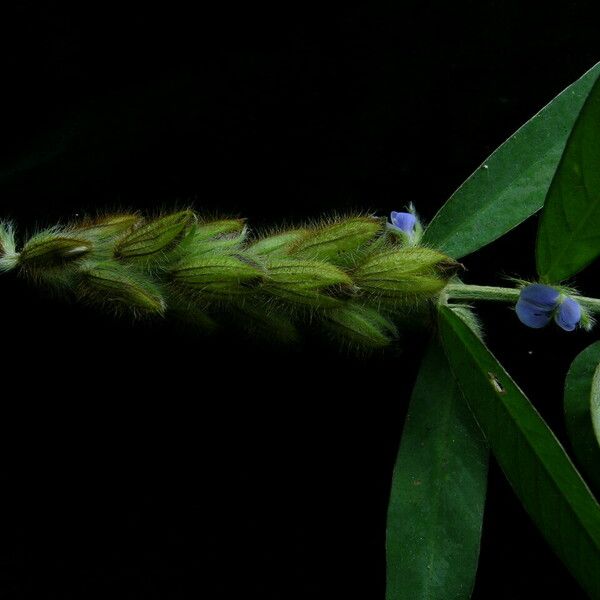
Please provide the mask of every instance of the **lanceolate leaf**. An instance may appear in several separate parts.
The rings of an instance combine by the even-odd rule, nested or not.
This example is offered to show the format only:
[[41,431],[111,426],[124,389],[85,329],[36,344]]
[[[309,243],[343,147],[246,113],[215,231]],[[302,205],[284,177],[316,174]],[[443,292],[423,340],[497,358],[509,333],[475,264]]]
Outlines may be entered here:
[[438,344],[432,343],[422,365],[413,393],[394,472],[388,515],[387,534],[387,600],[457,600],[470,598],[477,567],[487,480],[487,462],[488,452],[481,433],[463,397],[455,383],[442,349]]
[[473,252],[500,237],[540,209],[572,128],[584,102],[600,71],[600,62],[561,93],[505,142],[463,183],[438,212],[425,232],[424,242],[454,258],[459,258]]
[[575,274],[600,255],[600,81],[596,81],[581,111],[570,136],[554,178],[548,192],[538,231],[536,254],[538,272],[543,281],[558,282]]
[[577,459],[597,493],[600,493],[600,342],[596,342],[579,354],[573,362],[566,378],[564,397],[564,405],[567,431]]
[[533,406],[490,352],[462,320],[446,307],[440,310],[440,328],[448,360],[461,389],[489,443],[492,451],[525,508],[552,547],[580,584],[594,600],[600,597],[600,508],[559,442]]

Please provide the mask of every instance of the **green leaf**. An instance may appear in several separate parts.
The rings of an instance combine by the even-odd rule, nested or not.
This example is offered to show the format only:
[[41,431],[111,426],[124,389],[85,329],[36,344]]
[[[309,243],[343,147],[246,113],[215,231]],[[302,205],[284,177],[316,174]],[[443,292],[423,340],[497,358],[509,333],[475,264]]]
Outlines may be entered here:
[[470,598],[476,574],[487,480],[487,450],[483,438],[463,397],[455,383],[441,347],[432,342],[423,363],[413,392],[394,472],[388,515],[387,534],[387,600],[457,600]]
[[461,389],[489,443],[492,451],[523,505],[553,549],[591,598],[600,599],[600,507],[573,465],[560,443],[533,406],[491,353],[461,319],[445,306],[440,311],[440,329],[449,363]]
[[600,253],[600,80],[594,84],[575,124],[548,192],[538,230],[536,249],[537,268],[542,281],[559,282],[570,277],[592,262]]
[[438,212],[425,231],[424,242],[455,258],[463,257],[490,243],[515,227],[541,208],[573,125],[589,92],[600,73],[600,62],[578,80],[568,87],[491,154],[477,170],[463,183]]
[[567,430],[576,457],[597,492],[600,493],[600,342],[596,342],[579,354],[573,362],[567,375],[564,393],[564,407]]

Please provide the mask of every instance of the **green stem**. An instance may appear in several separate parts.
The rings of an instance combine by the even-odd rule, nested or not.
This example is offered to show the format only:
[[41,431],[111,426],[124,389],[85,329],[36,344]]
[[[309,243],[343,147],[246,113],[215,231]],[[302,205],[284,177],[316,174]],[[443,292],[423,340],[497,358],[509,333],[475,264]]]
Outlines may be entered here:
[[[447,286],[444,290],[444,294],[448,300],[470,301],[490,301],[516,303],[520,294],[520,290],[516,288],[509,288],[489,286],[468,285],[464,284],[452,283]],[[600,299],[585,297],[577,297],[577,300],[582,307],[586,308],[592,313],[600,313]]]

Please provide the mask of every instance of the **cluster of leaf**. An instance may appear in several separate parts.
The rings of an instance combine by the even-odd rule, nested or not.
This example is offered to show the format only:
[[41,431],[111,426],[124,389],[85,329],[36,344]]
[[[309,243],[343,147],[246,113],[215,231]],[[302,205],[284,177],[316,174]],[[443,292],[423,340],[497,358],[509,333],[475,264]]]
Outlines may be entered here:
[[140,315],[175,315],[209,331],[221,320],[236,321],[253,331],[288,340],[297,337],[297,326],[309,322],[311,327],[319,326],[354,348],[383,347],[397,336],[396,322],[407,318],[426,317],[430,301],[444,288],[457,263],[437,251],[409,243],[407,237],[387,226],[383,219],[369,216],[350,216],[251,238],[242,219],[201,220],[191,209],[147,219],[137,214],[116,214],[43,230],[27,240],[20,251],[16,252],[13,229],[6,224],[0,226],[0,269],[15,270],[54,289],[72,292],[78,299]]
[[[600,343],[593,344],[575,360],[566,380],[565,407],[567,426],[575,462],[522,391],[456,310],[460,306],[451,302],[439,305],[439,330],[441,343],[433,339],[415,385],[394,472],[387,525],[387,600],[461,600],[470,598],[475,580],[486,491],[488,452],[493,454],[521,502],[543,535],[589,597],[600,600],[600,507],[593,493],[600,495]],[[576,81],[498,148],[443,206],[423,236],[429,244],[458,259],[495,240],[543,207],[537,238],[536,253],[539,281],[558,286],[600,256],[600,63]]]

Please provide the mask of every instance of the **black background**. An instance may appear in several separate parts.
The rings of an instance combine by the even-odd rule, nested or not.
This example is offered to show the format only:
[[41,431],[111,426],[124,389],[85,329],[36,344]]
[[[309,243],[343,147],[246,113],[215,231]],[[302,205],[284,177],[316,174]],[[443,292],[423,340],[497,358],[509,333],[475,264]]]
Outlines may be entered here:
[[[303,3],[274,7],[224,5],[186,10],[173,6],[86,5],[85,11],[24,2],[4,13],[0,27],[1,110],[0,115],[0,213],[17,221],[22,234],[74,215],[109,208],[168,208],[192,203],[199,211],[247,217],[254,227],[319,216],[326,211],[368,209],[384,215],[413,201],[426,221],[481,161],[529,117],[600,58],[598,29],[585,3],[567,2],[555,14],[543,3],[490,2],[408,3],[308,7]],[[368,357],[353,357],[313,339],[294,349],[275,348],[226,332],[208,340],[165,323],[138,323],[106,317],[44,295],[9,274],[0,282],[1,338],[0,598],[81,598],[384,598],[385,516],[391,473],[410,391],[425,339],[408,338],[402,347]],[[585,597],[530,523],[496,465],[492,463],[480,565],[474,598],[541,598],[561,588],[570,599]],[[560,393],[569,363],[598,333],[525,330],[507,307],[481,307],[489,344],[564,441]],[[501,274],[534,277],[533,245],[535,217],[497,243],[466,259],[468,282],[502,284]],[[599,296],[598,269],[590,268],[577,281],[586,294]]]

